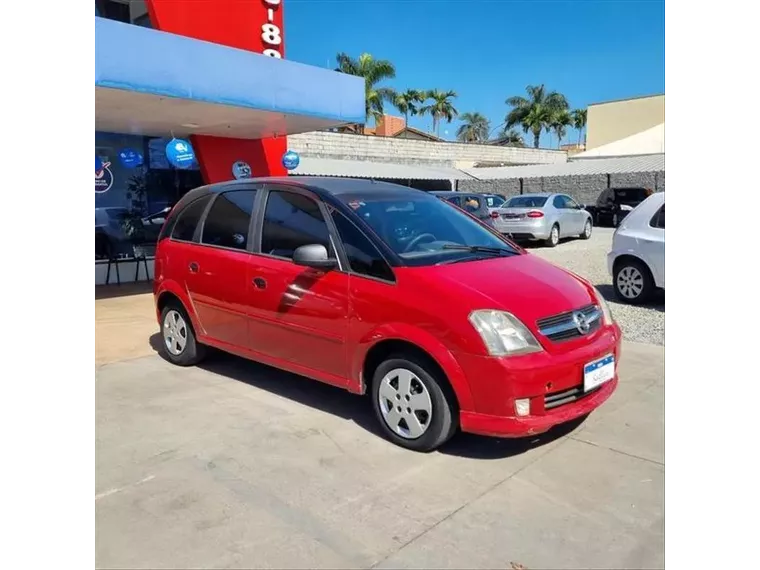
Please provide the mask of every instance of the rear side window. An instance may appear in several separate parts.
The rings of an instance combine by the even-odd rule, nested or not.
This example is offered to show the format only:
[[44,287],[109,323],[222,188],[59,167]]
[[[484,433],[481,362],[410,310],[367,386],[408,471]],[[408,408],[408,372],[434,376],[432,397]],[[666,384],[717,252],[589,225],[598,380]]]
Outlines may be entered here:
[[655,214],[650,222],[650,226],[661,229],[665,229],[665,205],[663,204],[661,208]]
[[395,281],[393,272],[380,253],[372,243],[353,223],[340,213],[332,210],[332,217],[341,239],[352,271],[357,274],[389,281]]
[[564,196],[556,196],[553,200],[553,206],[558,209],[563,209],[567,207],[566,200]]
[[243,250],[247,247],[251,217],[256,194],[256,190],[243,190],[221,193],[214,201],[204,222],[201,242],[205,244]]
[[489,208],[496,208],[500,207],[504,204],[505,200],[503,198],[496,196],[490,196],[486,198],[486,203]]
[[447,197],[446,200],[451,203],[459,207],[461,206],[461,202],[460,197]]
[[206,195],[189,204],[178,214],[178,218],[172,231],[172,239],[184,241],[192,241],[196,228],[207,205],[212,195]]
[[296,193],[281,191],[271,191],[267,197],[261,243],[261,253],[292,259],[295,249],[303,245],[318,244],[324,245],[332,257],[334,253],[330,244],[328,228],[317,202],[308,197]]

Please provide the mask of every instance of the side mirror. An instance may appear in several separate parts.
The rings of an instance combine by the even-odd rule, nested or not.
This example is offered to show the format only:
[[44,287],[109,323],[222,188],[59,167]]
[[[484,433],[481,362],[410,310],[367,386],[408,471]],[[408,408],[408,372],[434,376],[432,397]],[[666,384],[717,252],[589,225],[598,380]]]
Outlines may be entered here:
[[584,204],[579,204],[579,208],[580,210],[584,210],[586,209],[586,205]]
[[336,268],[339,265],[337,259],[332,259],[328,257],[327,249],[322,244],[311,244],[298,247],[293,254],[293,262],[297,265],[308,267],[316,269],[329,270]]

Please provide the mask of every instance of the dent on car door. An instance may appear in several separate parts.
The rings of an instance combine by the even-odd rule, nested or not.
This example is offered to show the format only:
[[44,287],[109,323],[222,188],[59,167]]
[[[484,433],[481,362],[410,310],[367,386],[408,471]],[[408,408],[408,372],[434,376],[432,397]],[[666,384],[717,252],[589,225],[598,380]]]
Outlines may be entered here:
[[249,267],[249,281],[251,285],[249,303],[251,348],[265,356],[292,365],[299,370],[316,373],[321,379],[343,385],[347,375],[346,344],[348,309],[348,276],[340,271],[323,271],[296,265],[292,262],[293,252],[302,245],[323,244],[331,254],[335,255],[323,209],[314,197],[286,189],[273,188],[268,193],[261,220],[260,255],[254,255]]

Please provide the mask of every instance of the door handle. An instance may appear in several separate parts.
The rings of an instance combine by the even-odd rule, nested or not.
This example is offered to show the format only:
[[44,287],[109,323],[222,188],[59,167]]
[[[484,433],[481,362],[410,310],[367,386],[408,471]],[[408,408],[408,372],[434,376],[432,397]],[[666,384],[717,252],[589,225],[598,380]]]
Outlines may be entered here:
[[197,262],[191,262],[189,265],[189,271],[192,273],[197,273],[199,270],[199,266]]
[[265,289],[267,285],[267,284],[266,280],[260,277],[257,277],[252,280],[253,285],[257,288],[260,289]]

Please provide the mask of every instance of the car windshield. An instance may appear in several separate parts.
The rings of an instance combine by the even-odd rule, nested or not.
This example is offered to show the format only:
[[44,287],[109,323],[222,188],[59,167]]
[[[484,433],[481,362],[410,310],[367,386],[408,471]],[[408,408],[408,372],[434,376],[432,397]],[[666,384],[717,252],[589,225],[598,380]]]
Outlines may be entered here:
[[448,203],[426,194],[412,197],[398,196],[362,198],[345,197],[345,201],[372,229],[382,240],[410,266],[423,266],[488,258],[500,255],[514,255],[519,253],[517,249],[465,213]]
[[497,208],[503,205],[505,201],[505,199],[501,197],[497,196],[487,196],[486,199],[487,207],[492,208]]
[[510,199],[507,203],[505,207],[514,208],[539,208],[544,206],[547,200],[547,197],[541,196],[517,196]]

